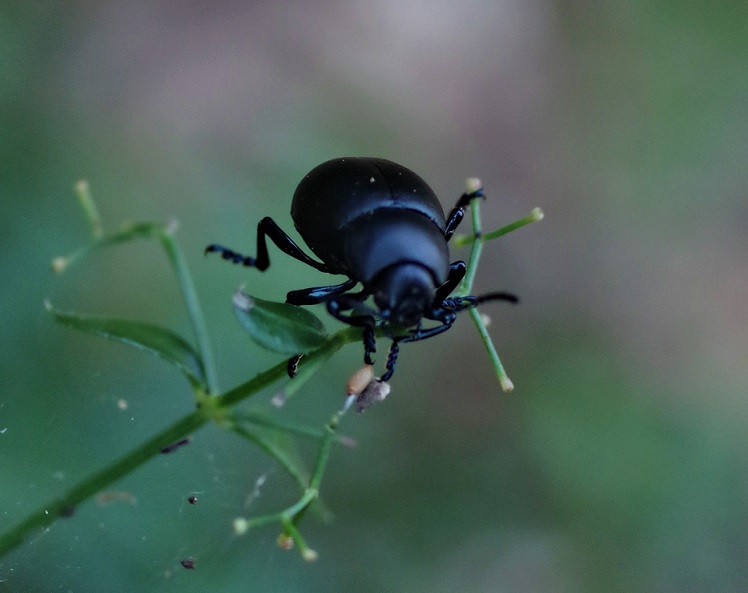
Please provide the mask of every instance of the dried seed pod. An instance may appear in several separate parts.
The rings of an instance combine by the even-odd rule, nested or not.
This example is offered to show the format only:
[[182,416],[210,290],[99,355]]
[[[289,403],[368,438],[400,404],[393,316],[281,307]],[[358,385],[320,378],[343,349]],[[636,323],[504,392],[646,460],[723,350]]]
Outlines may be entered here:
[[367,388],[374,378],[374,373],[371,365],[365,365],[352,374],[348,380],[346,386],[346,391],[347,395],[359,395]]

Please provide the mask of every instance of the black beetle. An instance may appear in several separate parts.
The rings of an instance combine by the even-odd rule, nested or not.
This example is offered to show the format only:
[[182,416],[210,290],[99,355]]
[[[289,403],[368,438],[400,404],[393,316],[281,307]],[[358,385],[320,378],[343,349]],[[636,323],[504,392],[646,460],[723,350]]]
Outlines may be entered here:
[[[400,343],[425,339],[449,330],[458,312],[489,300],[518,301],[514,295],[501,292],[480,296],[448,297],[467,273],[464,261],[450,262],[448,243],[464,216],[464,210],[471,200],[483,196],[482,189],[462,195],[447,217],[433,191],[422,178],[402,165],[381,158],[348,157],[330,160],[316,167],[304,177],[293,195],[291,213],[296,229],[311,250],[321,261],[311,258],[268,216],[258,223],[256,257],[248,257],[217,244],[208,245],[206,252],[219,252],[224,259],[264,271],[269,265],[266,236],[288,255],[322,272],[347,276],[348,280],[340,284],[290,291],[285,302],[296,305],[325,303],[329,313],[344,323],[364,328],[365,363],[372,364],[371,354],[376,351],[375,329],[378,325],[393,340],[382,381],[388,380],[393,373]],[[437,326],[422,328],[422,319],[437,321]],[[371,295],[376,308],[364,304]],[[363,288],[357,292],[350,292],[359,282]]]

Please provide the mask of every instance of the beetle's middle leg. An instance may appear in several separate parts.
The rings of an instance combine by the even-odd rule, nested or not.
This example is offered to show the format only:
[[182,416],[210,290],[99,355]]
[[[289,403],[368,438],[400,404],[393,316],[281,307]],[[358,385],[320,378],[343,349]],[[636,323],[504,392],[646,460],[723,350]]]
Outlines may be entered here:
[[290,236],[278,226],[272,218],[266,216],[258,223],[257,232],[257,257],[245,256],[221,245],[212,244],[205,248],[205,253],[216,252],[221,253],[222,258],[228,260],[233,263],[256,268],[261,271],[266,270],[270,264],[266,236],[282,251],[288,255],[322,272],[329,273],[336,273],[325,264],[317,261],[306,254],[293,240]]
[[357,284],[357,280],[349,279],[341,284],[290,291],[287,295],[286,302],[295,305],[307,305],[318,304],[329,300],[331,297],[343,294],[351,289]]
[[458,260],[450,264],[447,280],[441,286],[437,288],[433,302],[433,307],[440,307],[442,303],[454,290],[460,283],[466,274],[466,265],[462,260]]

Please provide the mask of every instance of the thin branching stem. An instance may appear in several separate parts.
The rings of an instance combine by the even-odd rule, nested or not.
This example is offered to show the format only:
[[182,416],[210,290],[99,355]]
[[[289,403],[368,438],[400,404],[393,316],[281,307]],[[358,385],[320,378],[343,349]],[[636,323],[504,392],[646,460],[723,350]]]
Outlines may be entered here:
[[[485,234],[481,237],[483,241],[493,240],[520,228],[526,225],[543,219],[545,213],[537,207],[532,210],[530,214],[500,228]],[[471,235],[455,235],[452,242],[457,246],[464,246],[473,243],[476,239],[475,233]]]
[[[176,226],[146,223],[130,225],[110,235],[105,235],[98,211],[85,181],[76,185],[76,192],[95,239],[87,246],[67,256],[53,259],[53,270],[60,272],[83,256],[98,248],[125,242],[141,237],[160,238],[176,277],[188,311],[205,377],[204,384],[193,376],[191,383],[197,397],[198,409],[180,419],[104,468],[92,474],[60,496],[49,501],[0,535],[0,556],[14,548],[34,533],[62,517],[69,517],[79,505],[123,477],[210,422],[234,431],[267,452],[293,477],[303,490],[299,500],[282,511],[245,520],[246,528],[280,522],[283,530],[282,543],[294,542],[306,560],[314,560],[318,554],[308,547],[297,527],[300,520],[313,503],[318,500],[320,487],[333,445],[340,440],[336,430],[340,420],[352,401],[350,396],[343,408],[334,414],[322,432],[305,430],[239,414],[231,413],[235,405],[256,394],[287,375],[287,365],[284,361],[260,373],[248,381],[220,395],[210,342],[194,284],[182,252],[174,238]],[[259,433],[237,423],[243,421],[263,425],[268,429],[316,437],[320,440],[317,456],[310,478],[300,470],[281,447]],[[481,234],[479,199],[471,203],[473,234],[466,238],[455,237],[456,245],[473,243],[465,277],[456,292],[461,295],[469,294],[472,288],[483,242],[542,218],[542,210],[535,208],[529,216],[486,235]],[[318,349],[305,355],[299,365],[298,375],[285,389],[287,396],[299,389],[341,346],[362,340],[362,328],[346,327],[329,337]],[[472,308],[469,313],[476,325],[505,391],[511,389],[511,382],[506,375],[480,315]],[[167,342],[173,347],[175,341],[168,336]],[[162,331],[158,336],[163,339],[166,333]],[[176,348],[179,354],[185,349]]]
[[[16,525],[0,534],[0,556],[22,543],[30,534],[55,522],[58,518],[68,515],[75,507],[159,454],[163,448],[191,434],[211,420],[221,425],[226,421],[226,411],[245,399],[258,393],[276,381],[287,376],[287,366],[285,360],[221,396],[205,400],[199,410],[187,415],[106,467],[86,478],[64,494],[47,502]],[[345,344],[360,338],[360,329],[348,327],[334,334],[316,351],[305,356],[311,364],[318,355],[326,359]]]
[[97,207],[90,192],[90,187],[88,181],[81,179],[75,185],[75,193],[81,208],[91,229],[94,239],[101,239],[104,235],[103,224]]
[[20,544],[31,534],[55,522],[58,518],[70,516],[78,505],[153,458],[159,455],[162,449],[192,433],[205,424],[208,418],[200,412],[196,411],[182,418],[139,446],[101,470],[89,476],[62,495],[49,501],[30,514],[23,520],[0,535],[0,556]]
[[212,348],[197,294],[193,281],[184,257],[174,237],[175,225],[168,225],[161,234],[161,241],[178,282],[182,296],[184,300],[204,369],[206,382],[209,393],[214,395],[218,393],[219,389]]
[[471,293],[480,258],[482,254],[483,245],[482,230],[480,218],[480,198],[476,198],[471,201],[470,207],[473,230],[473,235],[474,240],[467,266],[466,274],[459,286],[457,290],[457,294],[464,295]]

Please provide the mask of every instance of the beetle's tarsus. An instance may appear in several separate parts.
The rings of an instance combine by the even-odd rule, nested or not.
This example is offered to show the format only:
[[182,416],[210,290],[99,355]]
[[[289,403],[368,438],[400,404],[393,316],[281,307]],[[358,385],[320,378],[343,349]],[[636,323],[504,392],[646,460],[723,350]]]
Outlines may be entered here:
[[301,359],[303,355],[299,354],[292,357],[288,360],[287,367],[287,373],[291,379],[295,378],[298,373],[298,366]]
[[387,360],[386,365],[386,372],[380,377],[379,382],[385,382],[389,381],[394,373],[397,359],[399,352],[399,340],[393,340],[392,344],[389,351]]
[[370,355],[376,352],[376,340],[373,326],[366,326],[363,333],[364,357],[365,364],[372,366],[374,363]]
[[220,253],[222,259],[229,261],[234,264],[241,264],[248,267],[255,267],[256,263],[255,258],[243,255],[228,248],[216,244],[212,244],[205,248],[204,254],[206,255],[209,253],[216,252]]
[[460,197],[457,203],[456,207],[463,208],[467,207],[473,199],[479,198],[484,199],[486,198],[483,188],[479,188],[474,191],[467,193],[463,193]]

